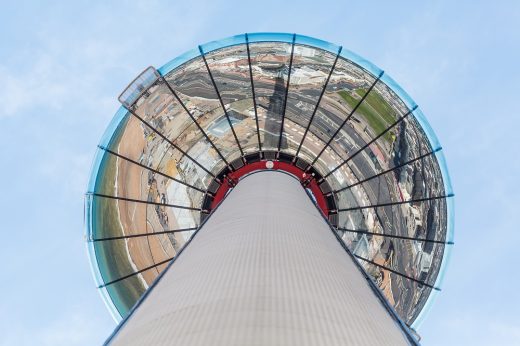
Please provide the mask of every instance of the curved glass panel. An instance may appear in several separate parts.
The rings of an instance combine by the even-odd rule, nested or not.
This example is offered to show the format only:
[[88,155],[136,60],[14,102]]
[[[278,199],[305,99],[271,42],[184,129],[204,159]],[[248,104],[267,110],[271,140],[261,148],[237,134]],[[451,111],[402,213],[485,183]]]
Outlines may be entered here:
[[219,116],[211,118],[217,120],[208,124],[207,130],[216,143],[224,143],[225,157],[232,161],[238,158],[239,150],[232,153],[227,150],[237,146],[233,132],[234,130],[241,148],[246,152],[258,152],[257,130],[255,120],[254,103],[252,97],[253,92],[250,75],[249,62],[249,57],[246,44],[241,44],[213,51],[205,55],[209,70],[212,75],[219,96],[226,110]]
[[413,109],[417,106],[414,100],[402,89],[400,85],[395,82],[387,73],[386,73],[381,76],[381,81],[386,84],[389,88],[393,90],[394,93],[398,95],[398,96],[406,105],[409,109]]
[[302,179],[314,179],[327,203],[328,218],[350,250],[373,279],[404,322],[416,326],[423,318],[443,278],[453,240],[453,190],[440,144],[428,122],[413,100],[397,83],[376,66],[355,54],[336,45],[307,36],[283,33],[255,33],[239,35],[204,44],[170,61],[158,70],[147,68],[141,84],[132,83],[124,99],[126,108],[119,109],[104,134],[94,158],[85,204],[87,249],[91,259],[93,275],[103,298],[116,318],[124,316],[187,242],[218,201],[217,195],[234,186],[233,173],[259,161],[271,160],[290,165],[291,174],[302,173]]
[[[255,94],[256,108],[259,120],[259,127],[262,146],[264,150],[277,150],[279,143],[279,137],[281,133],[282,119],[284,113],[285,103],[285,97],[289,73],[292,48],[292,44],[288,43],[272,42],[261,42],[259,43],[250,43],[250,59],[253,72],[253,83],[255,90]],[[287,148],[287,142],[283,140],[279,147],[284,149]]]
[[[441,147],[440,143],[438,139],[426,118],[422,112],[418,107],[413,113],[413,114],[415,118],[418,122],[428,138],[432,148],[439,148]],[[449,181],[449,177],[447,177],[448,179]]]
[[104,282],[101,275],[93,242],[92,241],[93,238],[91,234],[92,230],[92,224],[91,226],[92,216],[92,195],[87,195],[85,199],[85,218],[87,241],[86,246],[88,255],[90,259],[90,264],[91,272],[94,278],[96,284],[99,288],[99,292],[105,304],[109,310],[113,318],[118,322],[121,318],[121,314],[115,307],[110,296],[104,287],[100,287]]
[[294,35],[295,34],[283,33],[271,33],[265,32],[263,33],[248,33],[247,35],[249,43],[262,42],[275,42],[292,43]]
[[169,62],[164,65],[160,68],[157,70],[162,74],[160,75],[164,75],[188,61],[197,57],[200,56],[200,52],[198,48],[191,49],[193,50],[188,51],[173,59]]
[[[98,148],[97,147],[91,166],[91,172],[98,172],[100,169],[101,163],[105,154],[105,151]],[[89,178],[89,181],[87,187],[87,193],[94,191],[96,183],[97,175],[93,174],[91,174]]]
[[287,92],[287,98],[285,108],[285,120],[292,121],[292,125],[286,121],[283,131],[285,138],[282,140],[287,144],[287,148],[282,148],[294,155],[303,139],[303,134],[304,130],[308,125],[315,110],[319,106],[320,96],[323,90],[336,58],[336,55],[323,50],[298,44],[295,44],[292,64],[290,74],[290,81]]
[[200,48],[204,54],[206,54],[212,51],[217,50],[223,48],[230,47],[236,45],[242,45],[246,43],[246,34],[241,34],[218,40],[209,42],[201,45]]
[[101,139],[99,143],[100,146],[108,146],[110,142],[120,125],[123,120],[124,119],[129,116],[128,112],[124,107],[120,107],[112,119],[107,128],[103,134]]
[[296,34],[295,43],[295,44],[304,45],[311,46],[309,47],[319,48],[334,54],[339,54],[340,50],[341,47],[332,43],[311,37],[303,35]]
[[370,73],[374,76],[379,76],[383,74],[383,70],[382,70],[372,63],[353,52],[348,50],[348,49],[343,48],[340,55],[345,59],[349,60],[358,65]]

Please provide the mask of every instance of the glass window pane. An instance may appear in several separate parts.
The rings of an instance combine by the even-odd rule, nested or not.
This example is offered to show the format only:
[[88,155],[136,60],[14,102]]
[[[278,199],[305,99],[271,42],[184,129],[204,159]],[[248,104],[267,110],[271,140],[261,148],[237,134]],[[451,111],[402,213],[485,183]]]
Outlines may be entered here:
[[149,89],[136,103],[134,107],[134,112],[159,132],[171,141],[175,140],[192,122],[188,114],[168,87],[165,82],[161,80]]
[[197,119],[200,116],[221,107],[217,94],[213,85],[202,57],[198,57],[170,72],[165,77],[184,104]]
[[[175,143],[181,150],[185,152],[202,166],[216,175],[225,167],[225,163],[221,159],[218,153],[211,144],[204,136],[195,123],[194,123],[176,139]],[[199,121],[201,122],[201,127],[207,125],[209,117],[203,116]],[[184,156],[181,158],[179,162],[183,161],[191,167],[191,163],[187,163],[188,158]],[[236,145],[229,144],[228,150],[232,150],[236,149]],[[229,140],[225,143],[235,143],[233,138],[233,142]],[[226,151],[221,154],[224,155],[229,152]],[[224,117],[222,116],[221,120],[226,121]],[[185,178],[189,179],[191,178],[187,177]]]
[[295,45],[293,61],[287,99],[286,113],[285,114],[286,118],[299,125],[302,130],[296,132],[290,128],[284,128],[284,135],[289,135],[296,140],[287,141],[289,151],[294,155],[301,141],[304,132],[317,105],[318,100],[334,62],[336,55],[325,51],[307,46]]
[[[244,114],[236,113],[228,114],[230,119],[228,120],[218,97],[217,91],[211,80],[208,70],[202,58],[198,58],[191,61],[168,74],[166,78],[184,104],[191,113],[198,124],[202,128],[205,133],[199,130],[196,125],[188,127],[175,141],[177,145],[182,146],[184,151],[188,152],[193,149],[183,141],[189,136],[194,140],[188,140],[192,145],[199,141],[203,141],[206,144],[212,147],[214,145],[216,149],[210,148],[218,156],[222,155],[229,163],[240,156],[240,151],[237,152],[237,145],[229,121],[233,126],[247,118]],[[208,136],[211,141],[211,143],[205,138],[204,133]],[[216,50],[212,55],[219,54]]]
[[[227,111],[238,139],[242,148],[246,153],[255,152],[259,150],[257,135],[257,129],[255,119],[255,111],[252,96],[252,87],[250,75],[249,62],[246,45],[239,45],[220,49],[207,54],[206,58],[219,92]],[[226,118],[223,117],[210,125],[209,131],[217,137],[216,141],[224,141],[228,143],[222,143],[223,148],[228,148],[234,144],[229,141],[235,141],[230,127]],[[230,160],[236,159],[237,155],[231,155]]]
[[[262,144],[263,150],[277,150],[278,146],[281,126],[282,115],[284,106],[291,51],[292,45],[287,43],[269,42],[251,43],[250,47],[251,63],[253,71],[253,79],[256,97],[257,110],[259,118]],[[282,148],[287,148],[287,143],[282,141]]]
[[136,275],[110,285],[105,288],[109,294],[112,302],[123,318],[126,317],[130,310],[137,301],[144,293],[148,287],[145,285],[144,281],[140,275]]

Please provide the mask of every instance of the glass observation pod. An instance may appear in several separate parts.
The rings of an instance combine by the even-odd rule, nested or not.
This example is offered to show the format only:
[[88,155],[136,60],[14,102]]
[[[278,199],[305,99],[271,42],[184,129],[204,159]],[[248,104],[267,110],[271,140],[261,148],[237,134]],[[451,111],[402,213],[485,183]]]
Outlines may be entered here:
[[280,169],[298,177],[334,229],[404,322],[413,327],[417,327],[440,288],[453,242],[454,209],[452,187],[440,143],[423,114],[409,95],[382,70],[354,53],[330,43],[302,35],[281,33],[254,33],[234,36],[202,45],[174,59],[158,69],[149,66],[119,96],[122,106],[115,115],[102,138],[94,160],[85,201],[87,246],[95,279],[102,296],[116,320],[123,318],[196,232],[206,219],[244,175],[260,169]]

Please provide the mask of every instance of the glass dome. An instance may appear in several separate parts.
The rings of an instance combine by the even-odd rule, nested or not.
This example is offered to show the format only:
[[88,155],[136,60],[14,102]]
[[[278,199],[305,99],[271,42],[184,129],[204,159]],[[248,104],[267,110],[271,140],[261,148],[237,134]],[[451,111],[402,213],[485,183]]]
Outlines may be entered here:
[[94,160],[85,203],[87,244],[93,271],[99,289],[115,319],[125,317],[133,306],[189,240],[211,212],[245,173],[265,167],[285,170],[300,177],[329,222],[405,323],[416,326],[440,283],[453,240],[453,192],[439,141],[417,105],[394,80],[376,66],[342,47],[306,36],[282,33],[256,33],[235,36],[203,45],[172,60],[157,70],[151,66],[139,75],[118,98],[122,104],[103,136]]

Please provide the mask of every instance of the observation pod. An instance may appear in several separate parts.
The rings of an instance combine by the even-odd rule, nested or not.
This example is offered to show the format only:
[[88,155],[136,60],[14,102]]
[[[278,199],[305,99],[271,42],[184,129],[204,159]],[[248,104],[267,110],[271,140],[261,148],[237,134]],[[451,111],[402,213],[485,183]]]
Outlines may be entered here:
[[170,61],[159,69],[148,67],[118,97],[122,105],[105,132],[95,156],[85,202],[87,246],[97,287],[114,318],[122,322],[106,343],[166,343],[168,339],[183,344],[316,344],[319,339],[325,344],[417,344],[417,337],[411,328],[417,328],[440,288],[453,242],[453,193],[441,146],[422,112],[408,94],[380,68],[340,46],[302,35],[279,33],[252,33],[207,43]]

